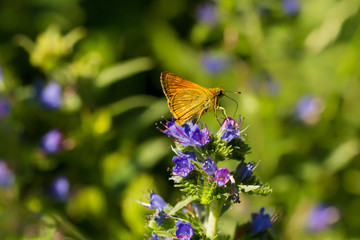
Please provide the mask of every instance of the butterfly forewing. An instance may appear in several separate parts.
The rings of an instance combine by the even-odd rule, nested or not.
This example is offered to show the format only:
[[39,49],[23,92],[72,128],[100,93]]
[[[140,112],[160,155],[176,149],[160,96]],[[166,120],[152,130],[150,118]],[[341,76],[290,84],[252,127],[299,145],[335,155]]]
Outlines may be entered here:
[[175,93],[182,89],[187,88],[194,88],[198,89],[198,88],[207,90],[208,89],[192,82],[182,78],[174,74],[167,72],[162,72],[161,75],[160,80],[165,94],[168,100],[172,98]]

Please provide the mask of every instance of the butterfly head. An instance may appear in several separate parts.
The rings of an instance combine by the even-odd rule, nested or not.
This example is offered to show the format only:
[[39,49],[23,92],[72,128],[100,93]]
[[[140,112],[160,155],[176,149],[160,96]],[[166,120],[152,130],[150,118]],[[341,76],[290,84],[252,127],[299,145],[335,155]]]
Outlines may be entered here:
[[220,88],[216,88],[216,96],[219,97],[223,97],[221,96],[225,95],[225,91],[224,90]]

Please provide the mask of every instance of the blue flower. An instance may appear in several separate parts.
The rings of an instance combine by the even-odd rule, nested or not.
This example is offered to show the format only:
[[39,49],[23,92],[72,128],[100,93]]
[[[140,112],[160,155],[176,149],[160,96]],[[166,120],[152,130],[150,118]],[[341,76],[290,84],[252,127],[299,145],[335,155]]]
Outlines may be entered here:
[[216,170],[217,170],[217,166],[215,162],[216,161],[212,161],[214,160],[209,156],[209,158],[205,160],[202,166],[203,166],[203,170],[209,175],[214,175]]
[[[193,142],[193,144],[188,144],[191,145],[196,145],[200,147],[203,146],[209,142],[209,136],[210,134],[208,129],[206,128],[200,130],[200,128],[198,124],[193,124],[195,125],[190,124],[190,130],[189,135]],[[186,126],[188,126],[187,124]]]
[[61,132],[56,129],[52,129],[43,136],[41,144],[43,149],[46,153],[47,153],[51,154],[59,152],[62,148],[62,141],[63,137]]
[[218,73],[222,70],[223,70],[227,63],[227,61],[222,57],[214,55],[206,54],[202,59],[202,63],[206,70],[210,73],[214,74]]
[[157,209],[162,211],[167,205],[165,201],[164,201],[162,197],[152,191],[150,194],[150,205],[149,209]]
[[196,157],[195,152],[188,152],[185,154],[181,153],[180,155],[176,156],[174,156],[172,161],[176,164],[174,168],[173,166],[173,173],[177,174],[175,175],[180,175],[183,177],[187,177],[190,172],[195,168],[195,165],[191,163],[190,159],[191,160],[196,160]]
[[5,116],[10,112],[11,108],[10,103],[5,99],[0,97],[0,117],[4,117]]
[[61,176],[59,177],[57,177],[52,183],[51,188],[53,195],[56,199],[64,201],[65,200],[69,197],[69,192],[70,186],[69,182],[66,177]]
[[294,15],[298,13],[299,11],[300,5],[298,0],[283,0],[283,4],[282,2],[284,12],[288,15]]
[[265,209],[263,208],[261,208],[259,213],[253,213],[252,215],[252,219],[251,228],[252,226],[251,234],[255,235],[256,234],[264,231],[271,227],[272,227],[273,223],[272,222],[269,214],[265,214]]
[[228,169],[226,168],[221,168],[217,170],[216,169],[215,176],[215,180],[216,182],[219,187],[223,186],[228,182],[230,178],[230,174]]
[[151,234],[151,239],[149,240],[161,240],[161,238],[154,233]]
[[214,4],[206,3],[208,4],[203,4],[198,7],[196,15],[197,19],[201,22],[209,25],[213,25],[217,23],[218,22],[218,18],[215,5]]
[[200,147],[203,146],[209,142],[209,138],[210,134],[208,129],[206,128],[205,128],[201,130],[198,124],[193,124],[189,122],[181,126],[175,123],[175,118],[172,118],[172,121],[168,121],[164,124],[162,125],[166,128],[164,130],[158,127],[157,128],[162,132],[169,136],[173,141],[183,144],[184,147],[188,145],[192,146],[196,145]]
[[60,85],[56,82],[52,81],[53,82],[49,82],[42,90],[40,94],[40,102],[46,107],[52,109],[57,109],[61,107],[62,103],[62,90]]
[[163,240],[161,239],[168,240],[172,240],[172,238],[164,237],[160,237],[158,236],[154,233],[152,233],[150,240]]
[[190,223],[186,221],[184,222],[177,220],[176,224],[177,228],[176,231],[176,235],[177,239],[182,240],[190,240],[194,233],[194,230]]
[[15,180],[15,177],[12,171],[8,168],[8,164],[4,161],[0,159],[0,187],[4,187],[4,188],[12,186]]
[[154,220],[158,223],[158,227],[159,226],[168,218],[168,215],[164,212],[163,211],[166,206],[167,208],[167,205],[165,201],[164,201],[162,197],[152,191],[151,191],[150,195],[150,199],[149,201],[150,203],[141,202],[139,201],[135,201],[137,202],[143,206],[148,208],[151,209],[155,209],[157,210],[155,214]]
[[323,111],[324,105],[322,101],[318,98],[308,95],[304,95],[299,101],[296,107],[296,112],[295,114],[297,118],[308,124],[314,124],[319,121],[321,112]]
[[170,216],[165,212],[163,211],[157,211],[154,216],[154,219],[158,226],[162,225]]
[[312,231],[321,231],[329,227],[333,224],[337,222],[339,220],[340,216],[339,210],[336,207],[325,204],[318,204],[320,205],[315,205],[311,210],[308,216],[307,223],[307,227]]
[[242,137],[246,135],[241,135],[241,133],[245,130],[240,131],[239,128],[242,127],[242,120],[240,116],[239,119],[239,123],[238,123],[231,117],[227,117],[223,122],[220,129],[221,137],[222,140],[226,140],[227,143],[236,138]]
[[245,165],[245,163],[240,163],[246,166],[243,167],[243,168],[240,174],[240,181],[249,177],[253,174],[254,164],[250,163],[248,163]]

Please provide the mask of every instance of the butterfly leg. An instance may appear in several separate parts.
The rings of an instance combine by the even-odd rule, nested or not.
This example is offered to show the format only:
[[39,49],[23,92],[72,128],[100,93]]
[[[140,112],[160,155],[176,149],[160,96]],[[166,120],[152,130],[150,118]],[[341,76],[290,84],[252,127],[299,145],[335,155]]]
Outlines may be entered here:
[[222,110],[225,117],[225,118],[229,118],[228,117],[226,113],[226,110],[222,107],[221,106],[217,106],[214,110],[215,116],[220,125],[221,125],[221,124],[218,117],[217,116],[216,111],[217,109]]
[[202,113],[203,115],[205,111],[205,113],[207,112],[203,109],[204,110],[201,110],[200,114],[199,114],[195,123],[196,125],[200,119],[202,115]]

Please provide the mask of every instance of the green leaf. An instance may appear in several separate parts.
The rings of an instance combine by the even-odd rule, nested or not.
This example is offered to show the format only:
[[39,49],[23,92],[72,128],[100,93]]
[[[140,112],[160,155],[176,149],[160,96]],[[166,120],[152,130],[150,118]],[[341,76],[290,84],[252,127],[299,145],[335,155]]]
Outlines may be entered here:
[[174,207],[170,212],[170,213],[168,214],[173,215],[178,211],[191,202],[192,202],[198,199],[198,197],[196,196],[189,196],[189,197],[177,203]]
[[271,187],[267,184],[263,185],[238,185],[239,191],[239,192],[244,193],[252,194],[256,194],[265,196],[270,194],[272,191]]
[[138,58],[122,62],[106,69],[101,72],[96,80],[95,85],[100,88],[109,86],[110,85],[117,81],[125,79],[131,76],[143,71],[150,70],[153,66],[153,62],[150,58],[146,57],[140,57],[142,58]]

